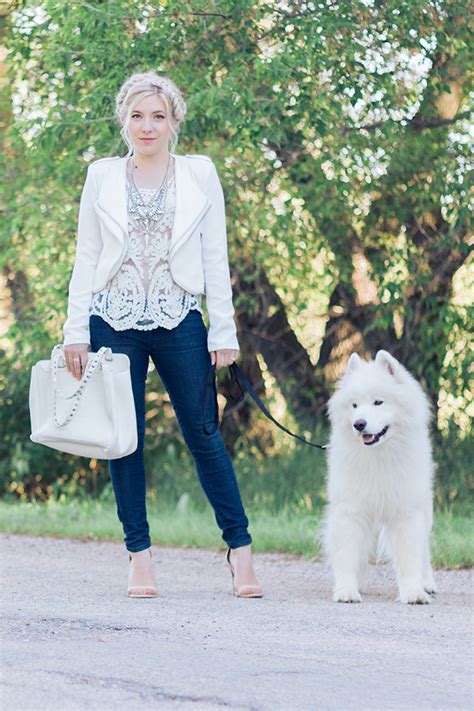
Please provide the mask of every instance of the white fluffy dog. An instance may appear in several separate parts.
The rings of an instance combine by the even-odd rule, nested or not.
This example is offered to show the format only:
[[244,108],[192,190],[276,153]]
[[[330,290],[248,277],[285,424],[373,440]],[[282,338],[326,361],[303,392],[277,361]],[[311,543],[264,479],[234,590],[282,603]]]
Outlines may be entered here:
[[351,354],[346,370],[328,404],[331,432],[328,454],[328,504],[323,522],[322,538],[334,575],[334,600],[340,602],[361,602],[372,544],[378,534],[378,552],[384,552],[393,562],[397,577],[400,601],[406,603],[429,603],[429,593],[437,592],[430,560],[429,540],[432,523],[432,485],[434,468],[429,437],[430,403],[420,385],[402,365],[386,351],[379,350],[374,361],[366,362],[355,353]]

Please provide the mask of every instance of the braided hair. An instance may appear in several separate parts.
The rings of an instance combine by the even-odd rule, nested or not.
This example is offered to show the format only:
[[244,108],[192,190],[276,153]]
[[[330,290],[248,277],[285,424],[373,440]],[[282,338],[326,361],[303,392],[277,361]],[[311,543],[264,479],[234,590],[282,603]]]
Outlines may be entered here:
[[166,105],[171,134],[169,150],[174,151],[178,141],[178,128],[186,113],[187,107],[182,95],[175,83],[168,76],[158,75],[153,69],[146,72],[132,74],[122,85],[115,97],[115,114],[121,126],[120,132],[129,149],[128,155],[133,154],[133,146],[128,133],[128,127],[133,107],[144,97],[156,94],[160,96]]

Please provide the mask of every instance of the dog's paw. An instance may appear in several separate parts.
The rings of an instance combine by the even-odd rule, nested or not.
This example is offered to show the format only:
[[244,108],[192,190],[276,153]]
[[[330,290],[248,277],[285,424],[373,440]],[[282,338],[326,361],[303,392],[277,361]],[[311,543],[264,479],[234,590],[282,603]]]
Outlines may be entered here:
[[334,602],[357,603],[362,601],[361,595],[357,589],[340,589],[334,591],[333,598]]
[[435,594],[438,592],[438,588],[436,584],[433,579],[429,579],[431,580],[424,581],[423,584],[424,590],[429,594]]
[[406,590],[400,592],[399,598],[401,603],[408,604],[429,604],[431,600],[427,592],[423,589],[412,589]]

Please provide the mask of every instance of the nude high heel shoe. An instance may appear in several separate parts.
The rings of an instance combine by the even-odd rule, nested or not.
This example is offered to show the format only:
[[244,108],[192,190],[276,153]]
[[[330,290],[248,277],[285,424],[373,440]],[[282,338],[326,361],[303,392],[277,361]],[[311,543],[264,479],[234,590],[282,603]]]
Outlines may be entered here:
[[[129,584],[128,591],[128,596],[135,598],[148,598],[157,596],[157,590],[156,586],[152,585],[136,585],[130,586]],[[133,554],[129,553],[129,557],[130,563],[132,560],[132,555]],[[152,556],[152,552],[150,547],[149,549],[150,559]],[[130,579],[130,572],[129,577]]]
[[227,564],[230,570],[232,578],[232,594],[238,597],[251,598],[259,598],[263,597],[263,593],[261,587],[258,585],[242,585],[237,588],[234,583],[235,573],[234,569],[230,561],[231,548],[227,548],[226,557]]

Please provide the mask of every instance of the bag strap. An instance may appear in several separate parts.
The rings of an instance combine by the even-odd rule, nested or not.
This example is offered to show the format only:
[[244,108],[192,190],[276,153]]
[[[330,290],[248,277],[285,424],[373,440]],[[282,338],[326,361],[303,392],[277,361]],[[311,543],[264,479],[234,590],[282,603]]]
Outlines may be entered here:
[[[242,394],[236,404],[238,404],[245,399],[245,390],[248,392],[262,411],[271,421],[288,434],[308,445],[323,450],[328,446],[311,442],[300,436],[292,432],[278,422],[271,414],[261,400],[239,366],[234,362],[229,367],[232,381],[237,383]],[[209,370],[204,409],[203,420],[203,429],[206,434],[213,434],[217,429],[219,425],[216,380],[216,364],[213,364]],[[204,423],[206,409],[212,391],[214,391],[216,402],[214,428],[211,432],[207,432]]]
[[[89,359],[79,385],[77,389],[70,395],[65,395],[60,391],[58,383],[58,377],[59,360],[62,358],[65,364],[63,345],[59,344],[53,348],[51,356],[51,367],[54,383],[54,393],[53,400],[54,410],[53,412],[55,425],[62,428],[70,422],[78,407],[87,383],[90,379],[99,365],[101,366],[103,359],[112,360],[112,352],[110,348],[103,346],[99,350],[93,357]],[[59,397],[64,400],[74,399],[71,409],[62,422],[59,421],[57,414],[57,398]]]

